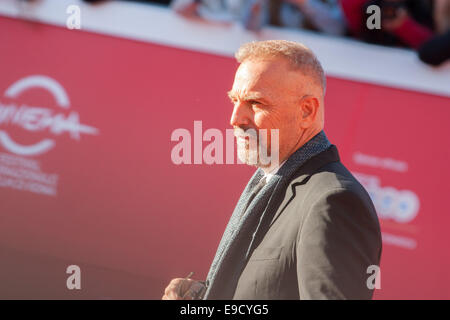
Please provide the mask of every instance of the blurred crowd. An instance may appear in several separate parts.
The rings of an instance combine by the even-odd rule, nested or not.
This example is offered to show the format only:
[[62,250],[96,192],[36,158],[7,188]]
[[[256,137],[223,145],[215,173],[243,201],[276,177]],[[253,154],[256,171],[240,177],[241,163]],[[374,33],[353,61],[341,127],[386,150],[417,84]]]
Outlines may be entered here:
[[[201,20],[213,24],[226,24],[239,23],[249,30],[256,32],[267,25],[289,28],[301,28],[338,36],[347,36],[357,38],[363,41],[382,45],[412,48],[417,51],[421,60],[428,64],[438,66],[450,58],[450,0],[121,0],[127,1],[150,2],[168,6],[181,16],[187,19]],[[379,25],[375,27],[376,21],[372,5],[376,5],[380,13]],[[96,2],[96,0],[84,0],[90,2]]]

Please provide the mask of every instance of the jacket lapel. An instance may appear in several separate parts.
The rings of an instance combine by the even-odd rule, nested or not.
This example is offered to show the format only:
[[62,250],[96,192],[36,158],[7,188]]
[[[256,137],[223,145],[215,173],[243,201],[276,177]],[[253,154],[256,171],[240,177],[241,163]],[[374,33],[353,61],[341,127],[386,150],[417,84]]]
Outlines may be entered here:
[[301,166],[298,169],[293,176],[289,177],[281,177],[282,181],[284,179],[288,180],[288,186],[285,191],[285,195],[283,201],[282,201],[270,222],[269,227],[275,222],[277,218],[281,215],[292,200],[296,197],[297,193],[296,188],[308,182],[309,178],[319,169],[328,163],[340,161],[338,151],[335,145],[331,145],[328,149],[311,158]]
[[[270,226],[284,210],[291,199],[295,198],[295,187],[289,187],[292,180],[299,177],[295,183],[304,183],[309,176],[320,167],[336,158],[332,156],[337,154],[336,147],[330,144],[324,132],[322,131],[293,154],[255,197],[254,201],[250,201],[247,209],[245,210],[246,205],[250,197],[252,188],[256,185],[263,174],[261,169],[257,170],[242,194],[226,228],[207,277],[208,287],[204,299],[223,297],[227,298],[232,297],[233,291],[238,280],[241,269],[249,255],[258,244],[261,238],[267,231]],[[281,205],[286,198],[286,194],[290,195],[287,199],[284,207]]]

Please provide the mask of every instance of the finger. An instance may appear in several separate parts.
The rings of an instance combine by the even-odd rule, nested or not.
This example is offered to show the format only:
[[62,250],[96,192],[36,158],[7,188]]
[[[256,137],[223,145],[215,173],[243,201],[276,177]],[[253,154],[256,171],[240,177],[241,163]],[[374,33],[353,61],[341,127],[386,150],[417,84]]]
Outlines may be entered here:
[[165,289],[164,294],[171,299],[181,299],[182,297],[189,289],[194,283],[197,283],[197,281],[191,279],[177,278],[172,280],[171,280],[169,284]]
[[177,286],[176,291],[177,289],[177,294],[182,297],[196,281],[191,279],[180,279],[182,280],[176,283]]
[[165,292],[163,293],[167,294],[171,291],[177,288],[178,288],[179,285],[181,281],[185,280],[181,278],[175,278],[177,279],[172,279],[169,284],[165,289]]
[[173,285],[168,288],[168,289],[165,293],[166,296],[170,299],[177,299],[179,295],[179,291],[178,286],[173,286]]
[[177,287],[171,284],[169,284],[165,289],[164,294],[167,295]]
[[183,297],[189,290],[192,284],[192,280],[191,282],[190,279],[186,279],[182,281],[179,284],[178,288],[178,292],[177,292],[180,297]]
[[183,299],[187,300],[191,300],[196,299],[203,290],[205,285],[200,282],[193,282],[190,287],[183,296]]
[[178,300],[180,298],[177,293],[178,292],[172,291],[165,295],[168,298],[165,300]]

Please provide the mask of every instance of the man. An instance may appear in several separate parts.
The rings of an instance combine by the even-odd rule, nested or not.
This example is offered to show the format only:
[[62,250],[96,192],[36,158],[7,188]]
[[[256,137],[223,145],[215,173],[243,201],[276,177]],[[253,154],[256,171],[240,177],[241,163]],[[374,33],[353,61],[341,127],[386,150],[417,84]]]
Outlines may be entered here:
[[[189,279],[173,279],[167,287],[163,299],[191,299],[197,297],[197,293],[206,287],[205,299],[370,299],[373,293],[368,284],[368,266],[379,265],[381,253],[381,233],[375,210],[369,196],[365,190],[340,161],[336,146],[330,144],[324,132],[324,106],[325,78],[323,70],[315,55],[303,45],[291,41],[273,40],[244,44],[235,55],[240,65],[237,71],[232,89],[229,94],[234,106],[230,124],[235,128],[238,135],[238,153],[244,162],[248,162],[253,151],[247,140],[241,137],[242,132],[265,129],[271,131],[279,129],[279,168],[276,163],[263,164],[257,161],[258,168],[245,189],[233,213],[220,243],[205,283]],[[270,149],[274,141],[258,139],[258,144]]]

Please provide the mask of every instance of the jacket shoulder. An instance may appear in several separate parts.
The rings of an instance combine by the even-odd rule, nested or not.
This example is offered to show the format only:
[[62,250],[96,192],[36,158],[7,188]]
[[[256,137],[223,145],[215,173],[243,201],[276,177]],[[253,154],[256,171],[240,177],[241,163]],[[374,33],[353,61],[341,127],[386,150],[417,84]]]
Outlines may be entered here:
[[334,190],[340,190],[353,193],[362,200],[373,205],[369,195],[365,189],[346,167],[339,161],[326,164],[308,177],[305,184],[306,190],[309,199],[316,199],[320,198],[324,195],[328,194]]

